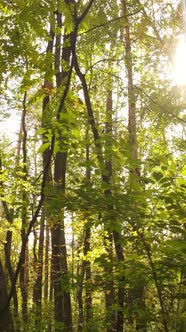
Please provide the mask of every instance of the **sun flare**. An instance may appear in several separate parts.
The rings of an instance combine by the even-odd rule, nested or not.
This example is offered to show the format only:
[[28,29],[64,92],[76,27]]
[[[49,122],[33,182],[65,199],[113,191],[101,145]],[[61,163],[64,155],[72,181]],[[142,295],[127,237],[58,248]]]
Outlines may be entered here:
[[178,43],[175,54],[175,63],[174,74],[175,80],[178,85],[186,85],[186,38],[183,36],[182,35]]

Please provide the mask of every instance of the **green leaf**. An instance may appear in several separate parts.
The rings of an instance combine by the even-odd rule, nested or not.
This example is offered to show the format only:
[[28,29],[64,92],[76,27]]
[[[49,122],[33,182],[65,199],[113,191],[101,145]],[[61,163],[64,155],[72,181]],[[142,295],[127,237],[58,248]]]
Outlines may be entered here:
[[164,175],[160,172],[156,172],[158,171],[154,172],[153,171],[152,176],[156,179],[154,180],[159,181],[163,176]]
[[42,153],[50,147],[50,142],[45,142],[47,143],[42,144],[38,150],[38,153]]
[[181,174],[183,175],[181,176],[186,176],[186,164],[182,169]]
[[136,192],[141,192],[142,190],[142,188],[140,184],[137,180],[133,178],[131,181],[131,189]]

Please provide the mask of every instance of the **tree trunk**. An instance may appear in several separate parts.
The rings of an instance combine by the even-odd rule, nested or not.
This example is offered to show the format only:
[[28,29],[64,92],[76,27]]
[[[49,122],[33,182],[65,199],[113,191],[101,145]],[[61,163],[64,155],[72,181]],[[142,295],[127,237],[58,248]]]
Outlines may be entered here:
[[49,259],[50,241],[50,236],[49,227],[46,220],[46,227],[45,225],[46,230],[45,235],[45,255],[44,272],[44,297],[45,301],[48,301],[49,297],[49,274],[50,268]]
[[[125,55],[125,62],[127,75],[128,85],[128,125],[129,141],[131,152],[131,156],[134,162],[138,160],[138,146],[137,141],[136,120],[136,101],[135,90],[133,80],[133,64],[131,48],[130,26],[130,23],[128,17],[128,11],[127,4],[125,0],[122,0],[122,6],[124,21],[124,33]],[[139,173],[137,166],[133,169],[137,176]]]
[[9,306],[7,306],[8,300],[7,287],[6,280],[3,268],[1,261],[0,262],[0,332],[14,332],[14,328],[12,318],[10,311]]
[[44,241],[44,236],[45,216],[45,212],[44,207],[42,210],[40,224],[39,238],[39,242],[38,253],[36,261],[36,272],[35,270],[36,276],[33,287],[33,301],[36,306],[36,326],[39,319],[40,319],[42,302],[42,289],[43,269],[43,265]]
[[[81,264],[80,271],[80,280],[78,284],[78,291],[77,295],[78,303],[78,332],[79,332],[83,331],[85,326],[85,329],[89,328],[90,319],[92,319],[92,294],[90,285],[91,279],[91,264],[89,260],[85,259],[83,259]],[[84,227],[83,251],[84,256],[85,258],[90,250],[91,236],[91,221],[89,220],[89,216],[85,214],[84,217],[87,221]],[[86,180],[87,186],[90,182],[91,178],[91,170],[89,165],[90,159],[90,148],[88,143],[86,146],[86,160],[87,164],[86,169]],[[84,278],[86,283],[85,286],[85,302],[83,306],[83,297],[82,299],[83,291],[83,284]],[[86,133],[86,140],[88,140],[88,136],[89,128],[87,128]]]
[[[54,290],[54,308],[56,324],[56,332],[61,331],[72,331],[72,321],[71,304],[67,259],[67,254],[65,236],[64,208],[62,205],[55,208],[55,217],[53,220],[54,225],[51,231],[52,241],[52,283]],[[70,42],[70,35],[64,35],[63,47],[61,50],[61,39],[62,15],[57,8],[56,15],[57,26],[60,30],[60,33],[56,36],[55,59],[56,83],[57,87],[59,90],[63,87],[67,95],[70,85],[70,79],[71,75],[70,62],[71,49]],[[65,194],[66,180],[67,150],[68,149],[63,140],[63,130],[59,127],[56,133],[56,139],[62,150],[56,153],[54,164],[54,180],[57,197],[61,197]],[[60,125],[60,116],[65,110],[65,105],[64,105],[66,97],[63,98],[64,94],[64,92],[58,109],[57,119]],[[61,63],[64,65],[61,73]],[[69,3],[72,1],[67,1],[65,2]]]
[[[12,232],[11,230],[7,230],[6,239],[6,241],[4,245],[5,259],[5,265],[8,272],[9,277],[11,284],[12,284],[14,277],[14,273],[11,262],[11,254],[12,236]],[[2,204],[5,216],[10,225],[10,228],[13,223],[13,209],[11,209],[9,208],[7,203],[6,200],[2,200]],[[17,292],[16,287],[13,294],[14,308],[14,315],[16,319],[17,327],[18,328],[19,328],[18,309],[18,303]],[[2,170],[2,161],[0,157],[0,173]],[[0,184],[3,189],[3,181],[0,181]]]
[[[113,233],[111,227],[111,213],[113,209],[113,206],[111,202],[112,196],[112,192],[110,188],[105,191],[105,196],[108,200],[107,204],[106,215],[103,219],[104,223],[104,227],[107,234],[104,239],[106,252],[107,252],[107,259],[104,266],[106,283],[105,288],[105,300],[106,318],[107,332],[111,332],[116,330],[116,314],[114,306],[115,302],[115,297],[113,275]],[[105,131],[106,135],[105,154],[105,170],[107,174],[107,184],[111,186],[112,180],[112,114],[113,110],[112,93],[111,87],[107,92],[106,107],[106,116]]]
[[[28,315],[28,272],[29,274],[28,267],[28,243],[25,248],[25,250],[23,254],[23,263],[20,272],[20,284],[22,299],[22,308],[23,322],[26,323],[28,318],[27,313]],[[23,137],[22,142],[23,166],[23,180],[27,181],[27,136],[26,123],[27,105],[26,107],[27,101],[27,92],[24,93],[23,102],[23,107],[21,123],[22,123],[22,133]],[[24,242],[26,232],[27,224],[27,212],[28,200],[28,196],[27,192],[23,190],[22,197],[22,210],[21,214],[22,224],[22,242]]]
[[[37,324],[37,313],[41,312],[42,297],[44,292],[44,299],[47,304],[48,301],[52,302],[52,279],[50,271],[51,264],[49,264],[50,256],[49,258],[50,242],[50,229],[47,221],[51,218],[51,210],[50,212],[48,193],[49,192],[52,180],[52,176],[51,163],[50,164],[46,176],[46,189],[45,206],[42,207],[42,210],[40,224],[40,236],[39,240],[38,261],[38,266],[35,284],[36,313],[36,326]],[[44,145],[48,141],[48,136],[47,138],[48,131],[51,127],[51,114],[49,106],[51,101],[51,91],[53,87],[53,66],[52,62],[46,70],[43,87],[45,94],[43,99],[42,110],[42,127],[47,131],[42,134],[42,141]],[[46,57],[53,55],[55,34],[53,30],[53,23],[54,17],[54,13],[51,13],[50,22],[50,29],[49,33],[50,37],[48,41],[46,52]],[[43,153],[43,173],[45,170],[51,157],[51,147],[46,149]],[[49,332],[51,329],[51,321],[49,321],[48,330]],[[50,295],[49,292],[49,280],[50,282]],[[42,285],[42,284],[44,281],[44,291]],[[46,232],[44,231],[46,226]]]
[[[122,0],[122,8],[124,20],[124,33],[123,40],[125,47],[125,62],[126,70],[128,85],[128,139],[132,164],[133,166],[130,167],[129,174],[130,190],[133,190],[133,181],[139,181],[140,174],[140,170],[138,166],[138,151],[136,121],[136,102],[135,89],[133,81],[133,64],[131,44],[131,40],[130,25],[128,13],[128,6],[126,1]],[[129,316],[129,322],[132,326],[136,325],[136,331],[146,331],[147,325],[144,320],[143,313],[141,316],[140,313],[145,308],[144,291],[144,285],[141,281],[138,286],[132,286],[129,290],[128,298]],[[132,312],[137,305],[139,314],[135,314],[135,321]],[[132,225],[135,230],[136,226]],[[130,307],[132,311],[130,315]],[[134,208],[135,210],[135,203]]]

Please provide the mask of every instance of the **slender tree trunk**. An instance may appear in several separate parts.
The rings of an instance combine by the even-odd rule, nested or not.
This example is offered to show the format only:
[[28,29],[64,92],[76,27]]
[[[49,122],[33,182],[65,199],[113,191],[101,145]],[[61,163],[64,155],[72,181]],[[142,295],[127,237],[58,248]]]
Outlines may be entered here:
[[[112,103],[113,105],[112,96],[112,90],[110,89],[107,96],[106,117],[106,132],[108,141],[106,145],[105,152],[106,153],[105,160],[105,168],[108,175],[107,184],[111,185],[112,183],[112,134],[113,136],[112,129],[112,114],[113,110]],[[117,308],[116,313],[111,309],[112,314],[112,318],[111,331],[118,331],[118,332],[123,330],[124,316],[124,288],[125,280],[123,276],[120,276],[119,279],[117,293]],[[112,232],[109,231],[110,235],[110,247],[114,241],[116,252],[118,263],[124,261],[123,248],[122,249],[121,234],[114,229]],[[111,279],[109,303],[112,307],[114,304],[114,299],[115,298],[114,291],[114,285],[112,279]],[[113,205],[112,203],[108,203],[108,208],[110,214],[109,221],[113,223],[112,217]],[[110,202],[112,198],[112,193],[111,189],[105,190],[105,195]],[[111,264],[113,263],[112,252],[112,247],[109,252]],[[115,227],[110,224],[109,227],[111,228],[115,228]],[[110,270],[111,275],[114,273]]]
[[[126,67],[128,83],[128,112],[129,110],[128,118],[128,122],[129,142],[131,149],[131,155],[133,162],[137,162],[136,163],[135,167],[131,168],[130,172],[131,190],[132,188],[132,180],[134,179],[138,182],[140,175],[140,170],[138,166],[138,151],[137,136],[136,113],[136,102],[135,89],[133,81],[133,64],[132,55],[131,44],[130,23],[128,17],[128,6],[126,1],[122,0],[122,6],[125,25],[124,28],[124,38],[126,54]],[[157,290],[159,300],[162,314],[162,318],[165,331],[168,332],[168,327],[166,317],[166,312],[162,295],[157,276],[152,259],[151,253],[149,247],[147,245],[143,236],[139,231],[139,236],[143,243],[148,256],[150,266],[152,270],[152,274],[154,279]],[[138,304],[139,308],[145,310],[144,291],[144,285],[142,282],[139,286],[132,289],[132,297],[134,300],[135,305]],[[147,331],[147,324],[144,320],[140,313],[136,319],[136,331]],[[138,231],[138,227],[135,225],[133,225],[134,229]]]
[[[14,273],[11,262],[11,253],[12,235],[12,231],[10,230],[8,230],[6,236],[6,241],[4,245],[5,258],[5,262],[8,273],[10,280],[11,284],[12,282],[14,277]],[[16,319],[17,329],[19,329],[18,309],[18,303],[17,292],[16,288],[13,295],[14,307],[14,315]],[[4,213],[5,211],[6,218],[9,222],[11,226],[13,222],[12,211],[9,210],[7,205],[5,200],[4,202],[3,200]]]
[[[91,269],[91,263],[89,260],[85,260],[85,279],[86,283],[85,294],[85,326],[88,328],[90,321],[93,317],[92,302],[91,279],[92,274]],[[91,222],[88,218],[88,220],[85,226],[84,248],[84,256],[86,257],[89,251],[90,251],[91,239]],[[90,157],[90,147],[88,143],[87,142],[86,149],[86,159],[87,163],[86,170],[86,179],[87,183],[89,183],[91,179]],[[86,139],[88,139],[89,133],[89,126],[87,129],[86,135]]]
[[49,229],[49,227],[46,220],[46,227],[45,225],[46,230],[45,235],[45,255],[44,272],[44,300],[47,301],[48,301],[49,297],[49,275],[50,267],[49,260],[50,242],[50,238],[49,233],[50,235]]
[[[6,280],[3,268],[1,261],[0,262],[0,332],[14,332],[14,329],[12,317],[10,311],[9,306],[7,307],[6,305],[8,300],[7,287]],[[6,306],[6,309],[5,307]]]
[[[90,261],[84,258],[82,261],[79,274],[80,276],[80,280],[78,284],[78,291],[77,295],[78,305],[78,332],[84,331],[84,327],[88,328],[90,320],[92,317],[92,294],[90,285],[91,281],[91,265]],[[91,236],[91,223],[89,219],[89,216],[85,214],[84,217],[87,221],[84,227],[83,251],[84,256],[85,258],[90,250]],[[86,160],[87,164],[86,169],[86,180],[87,186],[90,182],[91,176],[91,170],[89,165],[90,159],[90,148],[88,143],[86,146]],[[83,303],[83,284],[85,278],[85,303]],[[88,140],[88,136],[89,128],[87,128],[86,133],[86,140]]]
[[[89,261],[85,259],[84,258],[81,264],[79,275],[79,279],[77,296],[78,306],[78,332],[84,331],[84,329],[90,328],[90,319],[92,319],[92,295],[90,281],[91,283],[91,266]],[[86,256],[90,250],[91,229],[91,225],[89,220],[87,222],[84,229],[83,252],[84,256],[86,257]],[[83,300],[83,283],[85,279],[85,303]]]
[[35,281],[33,287],[33,301],[36,305],[36,321],[38,321],[40,314],[41,316],[42,297],[42,289],[43,269],[43,263],[44,243],[44,237],[45,217],[45,212],[44,207],[42,210],[40,223],[39,238],[39,242],[38,253],[36,263],[36,272],[35,270],[36,276]]
[[[8,230],[7,233],[6,238],[6,242],[4,246],[5,256],[5,261],[7,270],[9,275],[10,281],[12,283],[14,275],[13,268],[12,270],[11,257],[11,253],[12,235],[12,231]],[[18,310],[18,304],[17,291],[15,288],[15,291],[13,295],[14,309],[14,315],[16,319],[17,327],[19,328]]]
[[152,277],[153,277],[157,292],[159,302],[161,310],[162,322],[163,327],[165,332],[169,332],[167,316],[167,311],[165,306],[164,299],[161,287],[161,284],[159,280],[153,260],[152,256],[151,247],[149,243],[147,243],[144,235],[142,232],[138,231],[138,235],[142,242],[146,252],[149,263],[152,273]]
[[[28,243],[25,248],[25,250],[23,254],[23,263],[20,272],[20,284],[22,299],[22,311],[24,325],[27,322],[28,316],[27,317],[28,311],[28,258]],[[22,126],[22,130],[23,138],[22,143],[23,165],[23,180],[27,181],[27,138],[26,121],[27,107],[26,109],[27,97],[27,92],[25,92],[24,95],[23,99],[23,103],[22,120],[21,119]],[[22,196],[22,217],[21,215],[22,221],[22,241],[23,243],[25,237],[27,225],[27,212],[28,200],[28,196],[26,191],[23,191]]]
[[[4,245],[5,258],[5,262],[6,268],[8,272],[9,277],[11,284],[12,284],[14,276],[14,273],[11,262],[11,255],[12,235],[12,231],[10,230],[8,230],[6,236],[6,241]],[[5,216],[10,225],[10,227],[13,223],[13,209],[11,209],[9,208],[7,203],[6,200],[2,200],[2,204]],[[18,309],[18,303],[17,292],[16,287],[13,295],[14,307],[14,315],[16,319],[17,328],[17,332],[19,328]],[[2,161],[0,156],[0,174],[2,171]],[[0,185],[3,189],[3,181],[0,181]]]
[[[106,316],[106,320],[107,332],[116,331],[116,318],[114,305],[115,303],[115,297],[113,275],[113,233],[111,229],[111,213],[113,209],[113,204],[111,203],[112,197],[112,192],[110,188],[105,191],[105,196],[108,201],[107,206],[107,210],[106,215],[104,219],[104,224],[105,230],[107,234],[104,239],[106,252],[107,252],[107,261],[104,268],[105,272],[105,278],[106,282],[105,287],[105,300]],[[107,184],[111,186],[112,180],[112,111],[113,113],[112,91],[110,87],[107,93],[106,104],[106,116],[105,131],[106,135],[105,154],[105,171],[107,172],[108,182]]]
[[[50,241],[49,237],[50,231],[48,223],[48,220],[51,216],[50,208],[48,207],[49,203],[48,194],[51,185],[52,179],[51,162],[46,176],[46,193],[45,204],[42,208],[40,223],[39,250],[38,248],[38,267],[36,275],[34,295],[36,306],[36,328],[37,326],[38,315],[41,311],[42,305],[42,297],[44,292],[44,297],[45,301],[48,301],[49,292],[48,288],[49,284],[49,255]],[[42,112],[42,127],[47,131],[43,133],[42,138],[43,144],[49,141],[47,136],[48,131],[51,127],[51,113],[49,107],[51,100],[51,95],[53,87],[53,79],[52,75],[53,69],[53,65],[54,64],[50,63],[49,68],[46,69],[43,87],[43,91],[46,93],[43,99]],[[50,22],[49,39],[46,51],[46,57],[53,54],[54,44],[55,35],[53,30],[52,23],[55,15],[51,12]],[[51,153],[50,148],[47,148],[43,153],[43,172],[45,172]],[[48,330],[50,331],[51,327],[51,322],[49,322]],[[50,301],[52,301],[52,285],[51,288],[51,294]],[[44,290],[42,285],[44,281]],[[46,235],[45,232],[45,226],[46,228]]]
[[[90,326],[90,321],[91,321],[93,317],[92,300],[91,281],[92,272],[91,271],[91,265],[90,261],[86,260],[85,263],[85,279],[86,283],[85,294],[85,326]],[[85,250],[84,252],[86,256],[90,250],[91,231],[91,229],[90,225],[87,225],[85,235]]]
[[[128,124],[129,142],[131,150],[131,156],[135,162],[138,158],[137,130],[136,129],[136,101],[135,90],[133,80],[133,64],[131,46],[130,25],[130,23],[128,17],[128,11],[127,4],[125,0],[122,0],[122,6],[124,21],[124,33],[125,55],[125,62],[127,75],[128,85]],[[137,176],[139,173],[139,169],[138,171],[137,165],[134,170]]]
[[[140,174],[140,170],[138,164],[138,151],[137,136],[136,113],[136,102],[135,89],[133,79],[133,63],[131,42],[131,38],[130,25],[128,13],[128,6],[126,1],[122,0],[122,8],[124,20],[124,33],[123,40],[125,47],[125,61],[126,71],[128,83],[128,140],[130,148],[130,153],[133,166],[130,168],[129,177],[130,186],[130,190],[133,190],[133,181],[139,181]],[[146,331],[147,327],[147,323],[144,319],[143,315],[144,314],[140,315],[141,310],[145,310],[144,289],[144,283],[141,281],[138,286],[133,286],[128,292],[128,296],[129,316],[129,323],[132,325],[136,325],[136,331]],[[137,314],[134,321],[132,311],[130,315],[130,309],[133,310],[137,305],[139,309]],[[136,229],[136,225],[133,225],[134,229]],[[135,210],[135,203],[134,208]]]

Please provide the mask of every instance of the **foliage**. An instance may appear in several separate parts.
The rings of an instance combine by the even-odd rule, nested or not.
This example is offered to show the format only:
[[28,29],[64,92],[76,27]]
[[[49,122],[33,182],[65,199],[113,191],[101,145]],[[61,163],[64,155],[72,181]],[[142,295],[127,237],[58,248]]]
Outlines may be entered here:
[[[177,35],[183,32],[176,1],[142,1],[85,1],[61,0],[17,1],[0,1],[0,69],[1,115],[11,117],[16,112],[21,124],[20,132],[12,138],[1,138],[0,163],[1,204],[0,209],[0,240],[1,258],[6,277],[12,318],[17,331],[119,331],[149,331],[183,332],[186,326],[185,281],[186,228],[185,211],[186,174],[184,150],[185,144],[185,97],[182,89],[173,83],[168,74],[171,58],[170,54]],[[72,327],[67,319],[65,300],[72,304]]]

